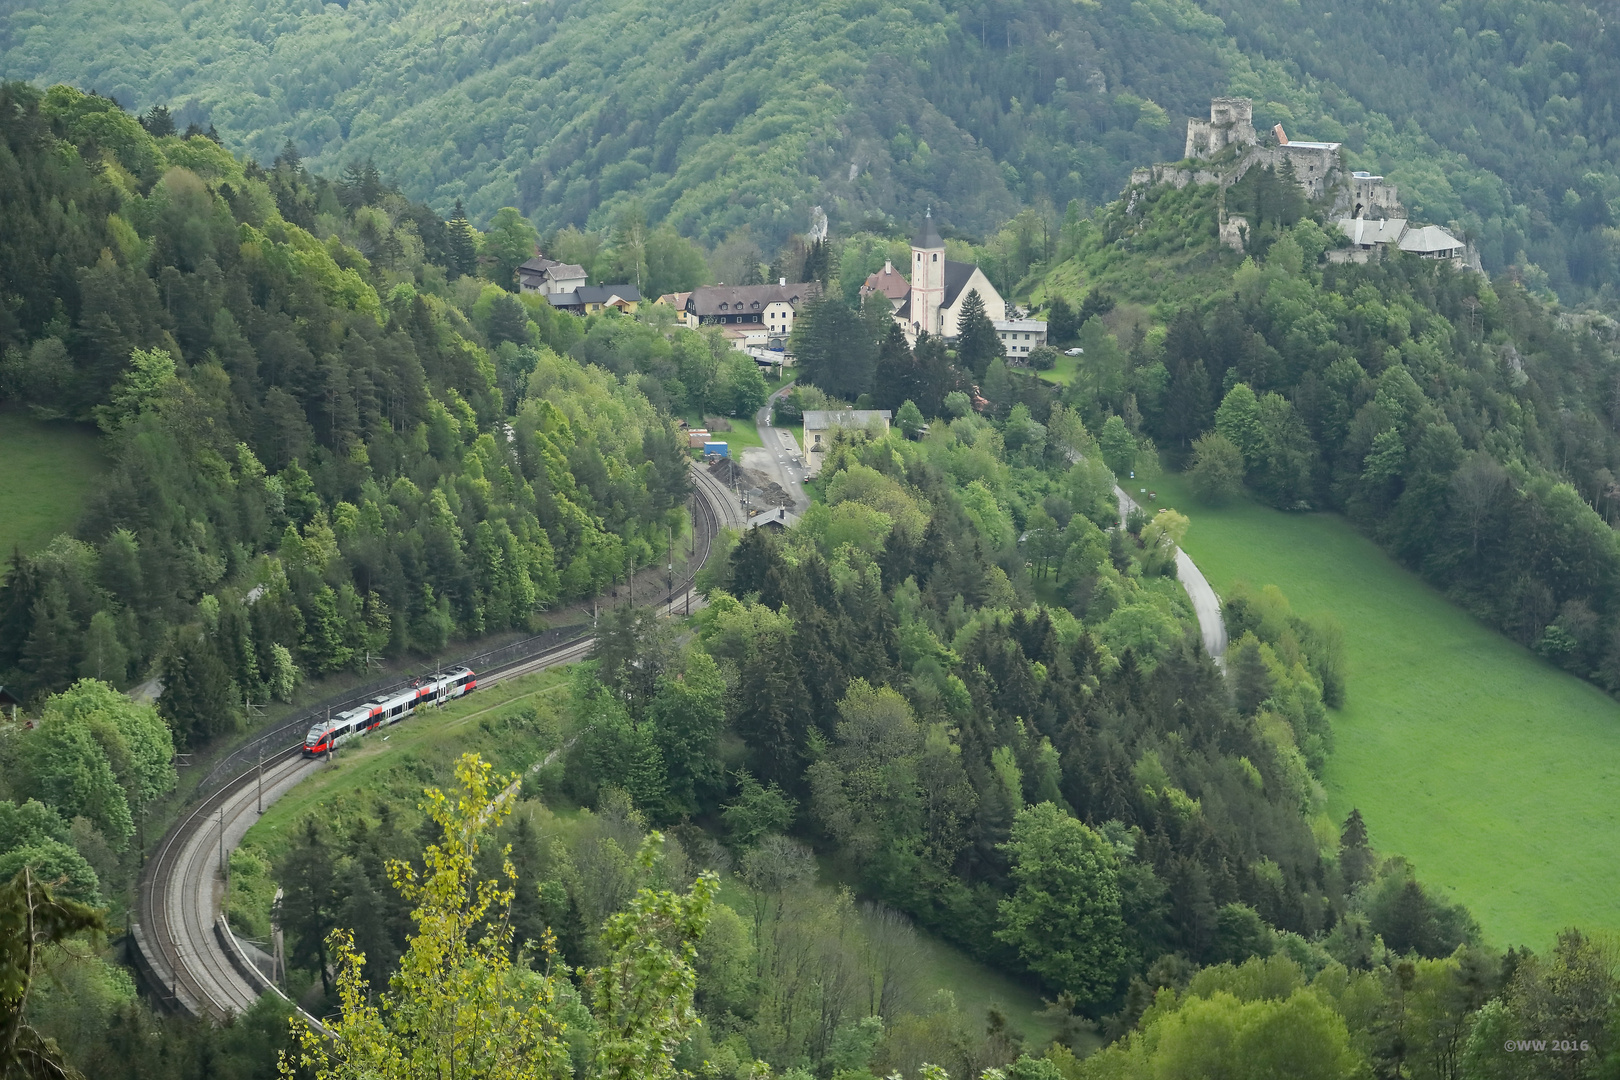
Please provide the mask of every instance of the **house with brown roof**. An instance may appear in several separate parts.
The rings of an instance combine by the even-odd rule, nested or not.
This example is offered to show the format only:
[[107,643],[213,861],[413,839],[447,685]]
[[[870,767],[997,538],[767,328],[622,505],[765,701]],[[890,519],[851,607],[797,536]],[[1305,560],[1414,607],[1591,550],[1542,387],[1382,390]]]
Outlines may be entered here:
[[868,296],[879,292],[890,301],[892,309],[897,310],[909,295],[910,285],[905,276],[894,268],[891,261],[886,260],[882,270],[868,276],[860,291],[860,297],[863,303]]
[[778,337],[784,340],[791,332],[796,311],[801,305],[820,293],[820,285],[816,282],[788,283],[784,280],[775,285],[731,286],[722,285],[701,287],[688,294],[684,309],[687,325],[693,328],[711,325],[763,333],[767,338]]

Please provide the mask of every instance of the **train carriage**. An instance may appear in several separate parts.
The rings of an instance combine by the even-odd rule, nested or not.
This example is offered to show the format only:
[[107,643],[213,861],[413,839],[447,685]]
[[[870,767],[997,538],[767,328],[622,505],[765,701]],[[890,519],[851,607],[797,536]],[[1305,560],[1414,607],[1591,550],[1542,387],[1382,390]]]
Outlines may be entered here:
[[471,693],[476,687],[476,674],[469,668],[462,667],[442,674],[414,680],[405,687],[313,725],[306,736],[302,753],[311,757],[326,753],[343,743],[385,726],[400,722],[421,706],[441,703]]

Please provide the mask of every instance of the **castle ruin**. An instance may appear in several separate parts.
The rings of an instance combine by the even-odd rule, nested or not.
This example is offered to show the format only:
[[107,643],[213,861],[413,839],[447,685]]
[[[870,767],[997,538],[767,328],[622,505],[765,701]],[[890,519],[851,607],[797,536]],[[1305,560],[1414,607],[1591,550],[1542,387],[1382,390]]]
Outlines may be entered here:
[[1224,192],[1256,166],[1280,169],[1290,165],[1295,178],[1310,200],[1325,209],[1330,219],[1337,217],[1378,219],[1404,217],[1396,186],[1382,177],[1363,172],[1344,173],[1340,142],[1292,141],[1279,123],[1264,137],[1254,128],[1252,99],[1236,97],[1212,98],[1209,119],[1188,118],[1183,162],[1159,164],[1133,170],[1130,188],[1169,183],[1180,189],[1188,184],[1219,184],[1222,194],[1219,233],[1222,242],[1240,251],[1245,248],[1249,223],[1237,215],[1229,218],[1224,209]]

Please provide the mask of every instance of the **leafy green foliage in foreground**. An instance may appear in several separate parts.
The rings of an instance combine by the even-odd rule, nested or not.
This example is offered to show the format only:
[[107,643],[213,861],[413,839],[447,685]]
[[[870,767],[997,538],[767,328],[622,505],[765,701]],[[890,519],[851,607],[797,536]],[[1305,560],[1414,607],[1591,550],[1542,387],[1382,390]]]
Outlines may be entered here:
[[[573,1072],[567,1044],[588,1038],[590,1050],[575,1074],[605,1080],[674,1076],[674,1052],[694,1026],[695,943],[705,932],[718,882],[713,872],[700,875],[686,895],[643,889],[601,928],[606,962],[585,975],[585,994],[580,994],[563,972],[542,974],[513,964],[517,943],[511,916],[517,870],[501,850],[498,876],[486,877],[477,867],[481,848],[511,810],[512,791],[502,791],[489,765],[470,753],[457,762],[458,789],[450,794],[429,788],[425,806],[440,838],[425,849],[419,868],[403,862],[389,865],[390,876],[411,908],[415,929],[388,991],[373,999],[364,972],[365,957],[354,950],[352,935],[338,931],[333,937],[343,1015],[329,1024],[335,1039],[310,1027],[303,1031],[300,1061],[321,1080],[358,1076],[434,1077],[461,1070],[496,1080]],[[652,871],[661,837],[654,833],[637,857],[643,871]],[[284,1075],[297,1075],[289,1062]]]

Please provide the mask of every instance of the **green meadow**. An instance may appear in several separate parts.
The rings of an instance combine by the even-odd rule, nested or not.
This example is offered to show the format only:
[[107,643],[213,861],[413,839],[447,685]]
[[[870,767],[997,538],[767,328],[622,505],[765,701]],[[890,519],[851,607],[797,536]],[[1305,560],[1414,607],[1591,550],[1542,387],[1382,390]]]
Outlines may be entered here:
[[1331,613],[1344,627],[1350,666],[1346,707],[1335,715],[1336,747],[1326,771],[1330,810],[1340,821],[1353,806],[1361,809],[1377,849],[1410,858],[1422,879],[1470,906],[1492,945],[1546,948],[1562,926],[1620,929],[1620,705],[1593,686],[1570,676],[1487,628],[1389,558],[1341,517],[1325,514],[1286,514],[1246,501],[1214,509],[1191,498],[1180,477],[1166,476],[1158,483],[1159,505],[1176,506],[1192,518],[1185,548],[1219,592],[1238,580],[1279,586],[1300,614]]
[[57,534],[72,528],[94,483],[108,466],[95,431],[85,426],[43,422],[18,411],[0,410],[0,557],[8,558],[14,549],[30,552],[43,547]]

